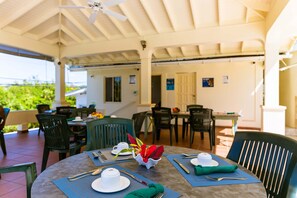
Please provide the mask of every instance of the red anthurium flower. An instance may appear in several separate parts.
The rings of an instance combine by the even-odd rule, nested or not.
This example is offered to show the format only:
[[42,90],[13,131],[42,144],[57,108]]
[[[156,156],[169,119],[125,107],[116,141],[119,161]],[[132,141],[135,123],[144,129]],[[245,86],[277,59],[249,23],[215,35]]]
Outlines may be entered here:
[[153,152],[156,150],[156,145],[151,145],[153,146],[149,146],[149,147],[145,149],[144,155],[142,155],[143,159],[144,162],[148,162],[148,160]]
[[128,139],[131,145],[132,144],[137,144],[137,143],[134,137],[129,134],[126,135],[128,135]]
[[161,157],[164,151],[164,146],[162,145],[158,147],[157,147],[154,152],[150,155],[150,158],[157,160],[158,159]]

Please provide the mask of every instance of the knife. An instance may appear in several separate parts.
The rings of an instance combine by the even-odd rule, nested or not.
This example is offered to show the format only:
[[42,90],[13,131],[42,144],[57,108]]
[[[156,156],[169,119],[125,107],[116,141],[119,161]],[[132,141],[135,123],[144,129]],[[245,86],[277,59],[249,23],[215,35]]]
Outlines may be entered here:
[[105,162],[107,159],[107,158],[99,149],[98,151],[99,155]]
[[129,176],[138,182],[142,184],[147,186],[148,184],[144,181],[134,176],[133,174],[129,173],[128,172],[124,170],[121,170],[119,171]]
[[184,171],[188,174],[190,174],[190,171],[181,163],[175,158],[173,159]]

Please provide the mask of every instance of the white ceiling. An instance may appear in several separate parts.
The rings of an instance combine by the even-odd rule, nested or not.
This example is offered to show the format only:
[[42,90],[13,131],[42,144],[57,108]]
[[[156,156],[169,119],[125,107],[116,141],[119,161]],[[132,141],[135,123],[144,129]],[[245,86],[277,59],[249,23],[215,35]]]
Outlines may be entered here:
[[[74,5],[78,6],[87,5],[87,0],[0,0],[0,44],[36,52],[58,58],[67,58],[67,62],[76,65],[90,65],[139,62],[142,49],[140,41],[145,39],[148,48],[152,50],[152,61],[183,59],[199,59],[208,57],[235,56],[264,54],[266,35],[268,30],[278,19],[283,20],[280,12],[286,4],[279,1],[287,2],[296,0],[162,0],[128,0],[116,6],[109,7],[109,9],[128,17],[127,21],[121,21],[100,12],[94,24],[87,21],[91,11],[87,9],[72,9],[58,8],[62,5]],[[280,52],[286,52],[290,50],[297,37],[297,13],[292,12],[286,19],[288,21],[286,26],[280,26]]]

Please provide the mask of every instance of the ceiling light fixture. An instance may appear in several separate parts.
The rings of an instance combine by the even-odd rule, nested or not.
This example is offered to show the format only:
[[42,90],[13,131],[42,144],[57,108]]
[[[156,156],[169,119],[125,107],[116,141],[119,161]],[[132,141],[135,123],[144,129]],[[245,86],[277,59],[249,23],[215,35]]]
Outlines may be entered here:
[[145,40],[141,40],[140,42],[143,48],[143,51],[146,47],[146,41]]

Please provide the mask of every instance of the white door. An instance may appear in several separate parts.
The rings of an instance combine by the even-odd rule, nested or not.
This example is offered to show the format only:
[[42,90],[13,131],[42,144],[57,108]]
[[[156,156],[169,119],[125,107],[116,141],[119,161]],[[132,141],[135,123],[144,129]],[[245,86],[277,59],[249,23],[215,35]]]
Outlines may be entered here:
[[176,94],[176,106],[180,108],[181,111],[186,111],[186,106],[189,104],[196,104],[196,73],[177,73],[177,80],[176,87],[177,87]]

